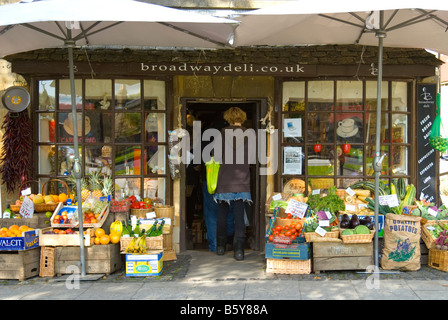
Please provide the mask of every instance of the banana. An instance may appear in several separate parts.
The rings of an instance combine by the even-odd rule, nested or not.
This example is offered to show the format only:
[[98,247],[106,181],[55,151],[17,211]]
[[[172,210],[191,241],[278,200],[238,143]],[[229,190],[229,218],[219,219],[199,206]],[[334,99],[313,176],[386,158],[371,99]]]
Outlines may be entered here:
[[127,247],[125,251],[127,252],[125,253],[134,253],[136,241],[137,241],[137,238],[134,237],[131,241]]
[[116,233],[120,235],[122,234],[123,228],[122,222],[118,220],[117,220],[113,222],[110,227],[110,233]]

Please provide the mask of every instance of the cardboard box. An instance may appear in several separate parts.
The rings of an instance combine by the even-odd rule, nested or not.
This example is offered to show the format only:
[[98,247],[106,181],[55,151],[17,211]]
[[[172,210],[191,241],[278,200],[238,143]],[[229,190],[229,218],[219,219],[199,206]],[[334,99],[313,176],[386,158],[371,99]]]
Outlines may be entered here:
[[270,259],[288,259],[303,260],[307,260],[311,258],[310,249],[310,243],[295,243],[287,245],[285,244],[278,244],[269,242],[265,244],[265,258]]
[[6,237],[0,238],[0,251],[18,251],[27,250],[39,247],[39,238],[38,229],[34,230],[22,232],[22,237]]
[[126,254],[126,263],[125,261],[126,276],[157,276],[161,274],[163,270],[163,251],[153,251],[143,254]]

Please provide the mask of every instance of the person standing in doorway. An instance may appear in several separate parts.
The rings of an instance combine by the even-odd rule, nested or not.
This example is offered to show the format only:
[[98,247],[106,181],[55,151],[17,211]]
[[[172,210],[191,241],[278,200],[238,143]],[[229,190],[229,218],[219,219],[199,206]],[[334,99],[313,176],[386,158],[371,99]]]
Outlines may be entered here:
[[245,213],[245,204],[252,202],[251,196],[250,175],[250,161],[254,155],[249,154],[248,140],[244,137],[244,133],[247,129],[241,125],[246,121],[247,117],[246,113],[241,109],[237,107],[233,107],[224,112],[224,118],[230,125],[221,130],[222,144],[222,150],[221,159],[218,158],[221,164],[218,176],[217,186],[214,197],[218,205],[217,232],[217,255],[222,255],[225,253],[227,229],[227,218],[230,205],[233,205],[234,223],[235,227],[234,240],[234,258],[239,261],[244,260],[244,250],[246,234]]
[[[204,221],[206,225],[207,233],[207,239],[210,252],[216,252],[216,233],[217,225],[218,205],[214,198],[214,196],[208,192],[206,174],[206,168],[205,163],[211,159],[207,158],[206,160],[202,159],[202,168],[201,172],[202,180],[202,191],[203,207]],[[227,221],[227,246],[231,248],[233,244],[234,226],[233,212],[230,206]],[[208,129],[215,129],[220,131],[228,125],[223,118],[223,113],[221,113],[219,117],[204,129],[204,131]],[[203,140],[202,151],[207,144]]]

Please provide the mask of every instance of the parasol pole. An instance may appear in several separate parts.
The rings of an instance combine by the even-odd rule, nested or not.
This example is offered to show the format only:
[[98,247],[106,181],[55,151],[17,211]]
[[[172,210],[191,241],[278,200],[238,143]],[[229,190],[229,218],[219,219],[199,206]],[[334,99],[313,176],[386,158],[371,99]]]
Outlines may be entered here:
[[78,134],[77,118],[76,101],[75,83],[74,76],[73,48],[75,44],[73,40],[71,40],[71,30],[68,26],[67,31],[67,39],[65,42],[66,47],[68,48],[69,70],[70,75],[71,95],[73,126],[74,148],[75,155],[74,162],[73,173],[76,180],[77,199],[78,213],[79,232],[80,246],[80,258],[81,276],[84,277],[86,273],[85,262],[84,237],[83,226],[83,217],[81,195],[81,184],[82,172],[79,157]]
[[376,30],[376,36],[378,39],[378,63],[377,86],[376,132],[376,147],[373,167],[375,174],[375,183],[374,216],[375,233],[374,238],[374,265],[379,269],[378,230],[379,232],[379,183],[382,164],[385,155],[381,155],[381,148],[380,144],[381,136],[381,116],[382,80],[383,58],[383,38],[387,36],[383,29],[383,12],[379,11],[379,29]]

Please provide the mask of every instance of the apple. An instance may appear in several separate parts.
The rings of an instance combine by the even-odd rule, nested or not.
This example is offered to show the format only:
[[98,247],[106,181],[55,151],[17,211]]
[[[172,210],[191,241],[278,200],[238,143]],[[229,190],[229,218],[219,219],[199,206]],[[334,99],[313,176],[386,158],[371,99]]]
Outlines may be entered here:
[[322,147],[320,143],[318,143],[314,145],[314,151],[315,153],[319,153],[320,152]]
[[347,143],[346,143],[342,145],[342,151],[346,154],[348,154],[349,153],[351,149],[351,145]]

